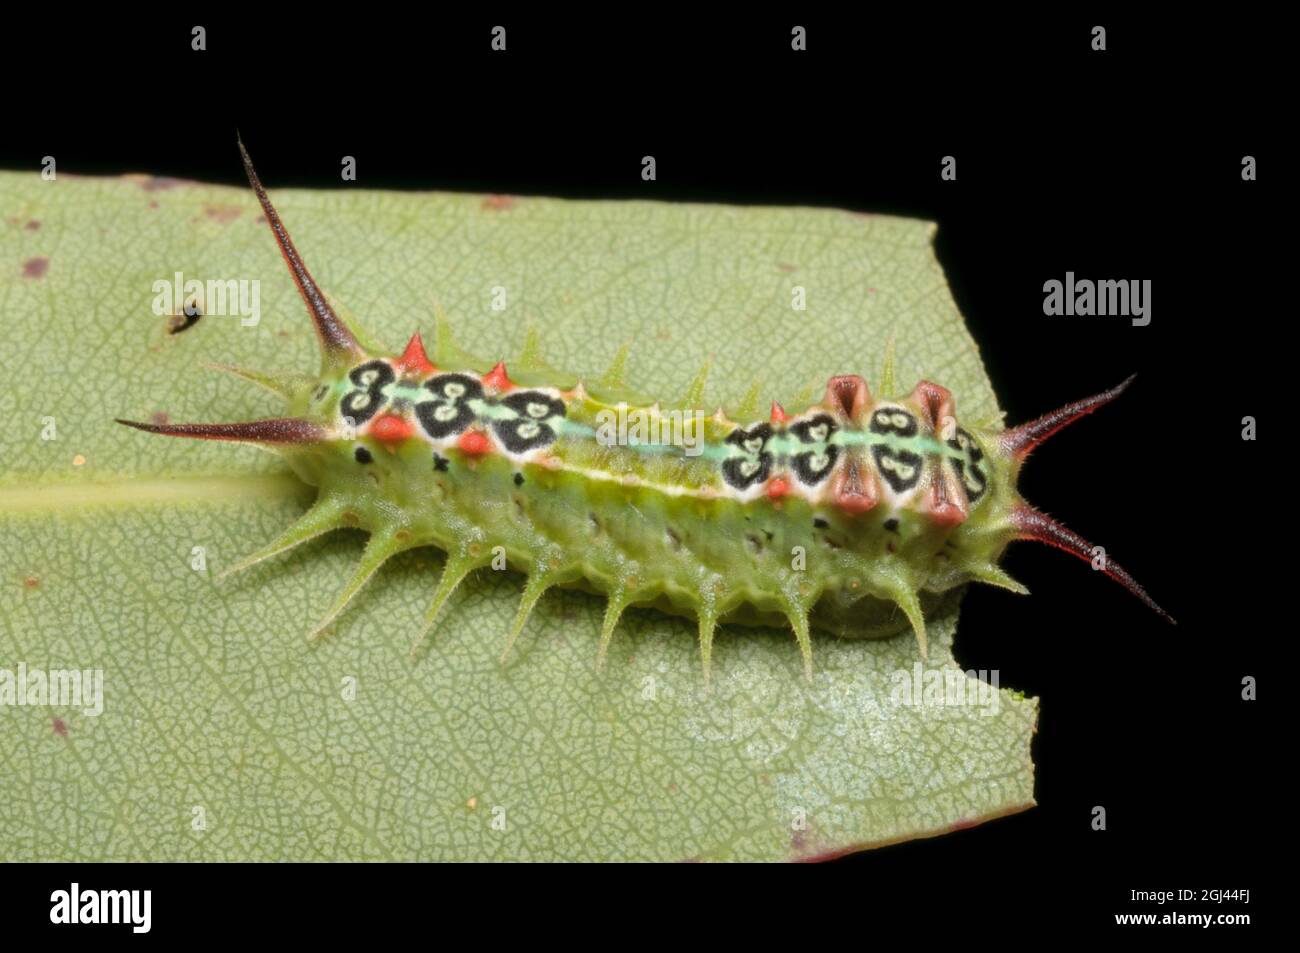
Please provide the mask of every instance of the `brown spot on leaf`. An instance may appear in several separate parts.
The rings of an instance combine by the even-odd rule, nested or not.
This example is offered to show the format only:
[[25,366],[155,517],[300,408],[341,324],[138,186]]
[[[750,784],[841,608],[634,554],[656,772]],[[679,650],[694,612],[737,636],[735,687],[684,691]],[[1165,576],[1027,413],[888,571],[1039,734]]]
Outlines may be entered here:
[[777,263],[777,269],[784,273],[790,273],[796,270],[796,266],[786,263]]
[[29,231],[38,231],[41,227],[41,222],[38,220],[30,220],[25,224],[24,228]]
[[506,211],[512,209],[515,203],[514,197],[509,195],[489,195],[482,201],[481,206],[483,210],[490,211]]
[[141,181],[141,188],[150,192],[169,189],[184,184],[184,180],[171,177],[150,176]]
[[23,587],[28,590],[34,590],[40,587],[40,579],[35,573],[28,573],[23,580]]
[[152,414],[151,417],[151,422],[156,425],[166,425],[169,421],[169,415],[165,412],[158,411]]
[[213,220],[220,224],[228,224],[237,219],[240,215],[240,209],[233,207],[221,207],[209,206],[204,209],[204,213],[208,218]]
[[49,264],[49,258],[39,256],[27,260],[23,264],[23,277],[38,280],[44,277],[48,270]]
[[66,723],[60,718],[56,717],[52,719],[52,728],[55,734],[59,735],[61,737],[67,737],[68,733],[68,729]]
[[155,200],[151,200],[147,205],[147,209],[156,209],[160,207],[158,202]]

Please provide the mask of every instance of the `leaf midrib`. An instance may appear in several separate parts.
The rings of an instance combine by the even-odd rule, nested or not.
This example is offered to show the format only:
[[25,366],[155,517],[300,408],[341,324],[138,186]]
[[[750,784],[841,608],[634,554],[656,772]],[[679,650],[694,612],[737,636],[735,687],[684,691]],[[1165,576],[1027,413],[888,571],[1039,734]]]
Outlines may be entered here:
[[0,514],[27,514],[69,512],[118,506],[156,506],[204,501],[259,500],[284,499],[301,492],[305,485],[289,472],[281,474],[208,475],[129,477],[60,484],[16,484],[0,487]]

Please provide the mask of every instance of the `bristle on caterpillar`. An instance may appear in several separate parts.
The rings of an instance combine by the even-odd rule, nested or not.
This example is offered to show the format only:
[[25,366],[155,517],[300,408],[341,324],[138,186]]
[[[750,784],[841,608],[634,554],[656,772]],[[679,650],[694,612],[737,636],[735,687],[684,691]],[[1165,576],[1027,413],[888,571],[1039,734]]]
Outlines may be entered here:
[[[1065,426],[1115,399],[1133,380],[1010,430],[994,431],[958,424],[956,397],[940,384],[921,380],[906,394],[896,392],[893,340],[887,342],[877,395],[859,375],[834,375],[817,402],[774,402],[759,420],[757,384],[734,414],[700,412],[710,366],[704,364],[679,404],[628,404],[623,391],[630,351],[625,345],[591,388],[544,365],[536,333],[530,333],[515,381],[503,360],[489,367],[458,349],[440,312],[433,356],[416,331],[399,354],[375,353],[358,338],[315,283],[263,188],[241,141],[239,148],[249,180],[314,325],[322,354],[317,377],[219,366],[286,399],[286,416],[240,423],[123,424],[154,434],[254,443],[281,454],[303,480],[319,489],[316,504],[279,537],[226,571],[235,573],[340,527],[360,527],[371,535],[352,575],[308,635],[319,638],[386,561],[410,548],[434,545],[448,554],[411,656],[416,656],[457,587],[476,569],[512,567],[526,576],[520,604],[502,643],[502,661],[510,657],[544,593],[556,586],[580,585],[604,594],[608,604],[595,643],[596,669],[605,668],[620,621],[629,608],[650,607],[695,618],[704,681],[712,679],[714,635],[719,624],[783,625],[793,633],[806,678],[813,674],[814,629],[849,637],[880,637],[911,629],[923,658],[927,652],[926,611],[938,594],[971,581],[1027,592],[997,565],[1007,543],[1032,539],[1095,561],[1092,545],[1021,500],[1014,483],[1026,455]],[[1166,620],[1174,621],[1124,570],[1104,556],[1103,571]]]
[[278,418],[236,423],[205,423],[159,424],[136,422],[119,418],[114,421],[149,433],[202,439],[271,444],[308,443],[328,438],[329,431],[319,424],[299,418]]
[[1084,560],[1098,565],[1102,572],[1117,582],[1159,615],[1175,625],[1177,621],[1157,604],[1141,586],[1122,567],[1076,533],[1044,514],[1026,505],[1020,505],[1013,510],[1012,521],[1019,533],[1018,539],[1038,541],[1070,553]]
[[1065,427],[1111,402],[1125,391],[1135,379],[1137,375],[1132,375],[1111,389],[1066,405],[1052,412],[1001,433],[997,439],[999,450],[1022,460],[1038,446]]
[[238,145],[248,180],[261,206],[284,259],[303,299],[309,310],[321,344],[323,359],[327,362],[343,361],[363,352],[354,334],[336,314],[315,282],[305,265],[258,178],[250,157],[240,138]]

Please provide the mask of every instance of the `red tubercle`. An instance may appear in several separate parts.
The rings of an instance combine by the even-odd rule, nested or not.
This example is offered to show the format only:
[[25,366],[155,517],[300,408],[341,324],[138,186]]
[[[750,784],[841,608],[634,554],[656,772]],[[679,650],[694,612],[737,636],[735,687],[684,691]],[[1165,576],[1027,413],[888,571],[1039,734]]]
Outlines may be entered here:
[[829,379],[823,405],[839,416],[852,421],[859,419],[871,401],[870,392],[864,379],[857,375],[839,375]]
[[414,428],[410,421],[403,417],[393,414],[384,414],[373,421],[369,428],[369,436],[385,444],[397,444],[413,436]]
[[950,501],[936,501],[932,498],[928,513],[930,520],[934,525],[945,528],[953,528],[966,521],[969,515],[966,508]]
[[471,456],[482,456],[491,451],[491,442],[485,434],[476,430],[467,430],[458,438],[457,447],[464,453]]
[[844,467],[834,478],[832,486],[832,495],[835,505],[842,511],[851,515],[867,512],[876,506],[880,497],[873,478],[863,479],[858,462],[854,457],[848,457]]
[[791,490],[789,482],[785,479],[781,477],[776,477],[769,481],[766,488],[766,493],[771,500],[777,501],[790,494]]
[[483,384],[489,388],[502,392],[512,389],[516,386],[509,378],[505,362],[500,360],[489,372],[482,377]]
[[940,467],[931,485],[926,507],[930,521],[937,526],[945,528],[952,528],[966,521],[969,516],[969,505],[966,495],[955,479],[943,468],[941,460]]
[[397,365],[400,370],[410,373],[425,374],[433,372],[435,367],[428,358],[420,335],[417,331],[411,337],[404,351],[397,361]]
[[788,414],[779,402],[773,401],[771,406],[770,419],[773,424],[786,424],[790,418]]
[[949,420],[953,419],[955,412],[955,403],[951,392],[942,386],[923,379],[913,389],[910,398],[921,407],[931,428],[936,434],[940,434]]

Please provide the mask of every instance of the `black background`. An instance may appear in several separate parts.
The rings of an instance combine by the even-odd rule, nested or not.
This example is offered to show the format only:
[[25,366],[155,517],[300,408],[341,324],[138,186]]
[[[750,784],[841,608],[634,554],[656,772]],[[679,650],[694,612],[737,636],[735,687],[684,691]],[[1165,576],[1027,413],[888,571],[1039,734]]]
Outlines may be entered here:
[[[193,15],[57,32],[47,21],[18,43],[0,167],[38,170],[42,155],[56,155],[60,172],[113,175],[132,171],[242,185],[233,132],[238,126],[268,187],[443,189],[580,197],[834,206],[937,220],[937,251],[1011,424],[1139,374],[1128,394],[1040,449],[1023,472],[1023,495],[1117,557],[1181,623],[1172,628],[1081,562],[1027,542],[1011,548],[1005,566],[1034,592],[1025,598],[978,586],[966,598],[956,648],[963,667],[999,669],[1001,683],[1042,699],[1035,749],[1037,808],[969,831],[849,857],[820,871],[817,888],[782,894],[769,910],[679,895],[732,924],[765,915],[786,923],[877,924],[923,910],[955,924],[1113,926],[1113,913],[1169,910],[1128,901],[1130,890],[1252,887],[1252,919],[1269,891],[1259,863],[1275,817],[1268,679],[1256,704],[1240,700],[1242,676],[1262,677],[1277,640],[1263,606],[1277,595],[1280,573],[1264,549],[1288,517],[1288,476],[1240,438],[1242,416],[1259,416],[1268,440],[1275,365],[1286,358],[1281,290],[1288,277],[1280,131],[1295,119],[1282,97],[1279,29],[1266,23],[1141,21],[1110,14],[1048,18],[755,15],[717,19],[638,7],[629,19],[549,19],[500,13],[473,20],[303,11],[304,23]],[[44,868],[20,879],[34,898],[14,912],[45,918],[50,888],[69,883],[153,886],[156,936],[194,902],[192,926],[212,915],[187,893],[191,880],[243,891],[238,901],[319,911],[318,902],[407,903],[409,871],[126,871]],[[1091,278],[1152,280],[1152,324],[1138,329],[1121,317],[1044,317],[1042,284],[1067,272]],[[627,917],[676,916],[633,890],[621,896],[589,887],[560,917],[621,908]],[[880,341],[844,341],[849,373],[875,370]],[[359,181],[339,182],[339,156],[357,156]],[[791,24],[808,27],[808,52],[789,50]],[[1108,26],[1108,50],[1089,50],[1093,22]],[[490,52],[489,29],[507,26],[508,52]],[[189,50],[192,24],[207,25],[207,52]],[[1241,181],[1242,156],[1256,156],[1260,181]],[[658,181],[640,180],[641,156],[656,156]],[[957,182],[939,180],[943,155],[957,157]],[[1107,831],[1091,829],[1093,806],[1106,807]],[[499,888],[473,873],[469,894]]]

